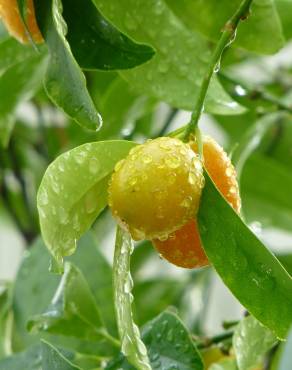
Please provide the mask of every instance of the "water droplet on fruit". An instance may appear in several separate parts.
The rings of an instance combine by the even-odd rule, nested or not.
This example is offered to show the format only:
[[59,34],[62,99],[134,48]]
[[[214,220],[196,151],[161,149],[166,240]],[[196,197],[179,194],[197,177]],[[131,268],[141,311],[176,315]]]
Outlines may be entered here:
[[144,155],[144,157],[142,159],[143,163],[148,164],[152,162],[152,157],[149,155]]
[[181,206],[186,208],[190,208],[192,203],[192,198],[190,197],[185,198],[181,203]]
[[175,169],[179,167],[181,163],[179,158],[178,158],[174,156],[170,156],[172,157],[167,157],[165,158],[165,162],[168,167],[172,169]]

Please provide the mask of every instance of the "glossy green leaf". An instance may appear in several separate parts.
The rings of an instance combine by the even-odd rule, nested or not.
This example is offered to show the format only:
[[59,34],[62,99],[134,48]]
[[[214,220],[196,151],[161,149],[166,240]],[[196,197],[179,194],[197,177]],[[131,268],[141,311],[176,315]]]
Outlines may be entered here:
[[292,17],[292,1],[290,0],[275,0],[276,7],[278,11],[279,16],[281,20],[282,25],[285,37],[288,40],[292,38],[292,31],[291,27]]
[[48,94],[52,101],[58,106],[64,110],[64,112],[82,126],[89,129],[95,130],[99,129],[102,123],[100,115],[99,115],[87,90],[85,77],[73,56],[70,46],[65,38],[67,27],[62,17],[62,5],[60,0],[52,0],[46,1],[38,0],[34,2],[38,24],[48,47],[50,57],[45,79],[45,87]]
[[0,102],[0,143],[3,147],[7,145],[15,122],[15,111],[19,103],[32,97],[41,86],[41,79],[43,74],[46,61],[45,61],[39,56],[33,56],[18,63],[7,69],[4,73],[0,75],[0,91],[2,92]]
[[[142,338],[148,350],[151,367],[158,370],[169,369],[189,370],[194,369],[199,370],[203,370],[204,368],[200,355],[190,337],[190,335],[178,317],[171,312],[165,311],[147,324],[145,326],[142,331]],[[129,369],[133,369],[121,355],[120,357],[114,360],[107,366],[106,370]]]
[[[233,46],[238,46],[243,47],[251,51],[267,54],[276,53],[284,44],[284,39],[281,24],[273,0],[254,0],[251,9],[251,14],[246,21],[239,25],[236,40]],[[197,1],[187,0],[175,1],[177,0],[166,0],[167,3],[179,18],[183,20],[186,25],[191,29],[195,31],[200,31],[215,41],[219,39],[221,31],[228,19],[233,15],[240,4],[242,0],[237,0],[233,1],[225,0],[219,2],[215,0],[210,0],[206,1],[202,0]]]
[[[280,338],[284,338],[288,331],[292,322],[292,278],[268,249],[254,235],[219,193],[209,176],[205,173],[206,184],[202,195],[198,218],[200,234],[207,256],[226,285],[248,311],[256,317],[261,323],[269,328]],[[222,228],[222,219],[225,223]]]
[[[152,0],[145,6],[144,0],[123,0],[115,1],[114,5],[106,0],[93,0],[103,15],[119,29],[138,42],[151,45],[157,53],[150,61],[139,67],[128,71],[121,72],[123,77],[139,92],[148,94],[166,102],[175,107],[191,110],[193,109],[197,90],[202,82],[210,57],[209,45],[201,35],[189,32],[176,18],[167,7],[162,0]],[[244,110],[227,95],[215,77],[211,84],[205,107],[208,111],[223,114],[231,114],[240,113]]]
[[235,330],[233,337],[233,346],[239,370],[253,370],[258,366],[262,365],[264,357],[267,353],[277,341],[277,339],[273,333],[262,325],[254,318],[254,317],[250,316],[243,319],[238,325]]
[[48,168],[44,176],[39,189],[37,202],[39,211],[41,231],[45,242],[50,251],[57,261],[61,262],[64,256],[72,254],[76,248],[76,242],[84,232],[88,230],[98,215],[105,207],[107,203],[107,192],[108,182],[111,174],[117,161],[125,157],[131,148],[136,144],[131,142],[123,141],[107,141],[103,142],[96,142],[85,144],[59,156]]
[[86,281],[79,269],[67,261],[65,265],[64,273],[57,289],[51,303],[44,313],[33,318],[28,324],[29,331],[46,331],[55,334],[64,335],[87,339],[99,337],[99,333],[103,326],[98,309],[95,302],[94,298]]
[[154,54],[154,50],[150,47],[145,45],[135,43],[112,26],[107,20],[103,18],[94,5],[91,0],[63,0],[63,16],[68,27],[67,39],[70,45],[73,54],[81,68],[86,69],[98,69],[107,70],[132,68],[145,62],[152,58]]
[[23,352],[15,354],[12,356],[8,357],[0,362],[0,370],[40,370],[42,361],[42,358],[40,353],[40,349],[39,345],[36,345]]
[[49,343],[45,341],[42,341],[41,348],[42,346],[42,370],[72,370],[77,369],[82,370],[81,368],[75,365],[62,354],[59,350]]

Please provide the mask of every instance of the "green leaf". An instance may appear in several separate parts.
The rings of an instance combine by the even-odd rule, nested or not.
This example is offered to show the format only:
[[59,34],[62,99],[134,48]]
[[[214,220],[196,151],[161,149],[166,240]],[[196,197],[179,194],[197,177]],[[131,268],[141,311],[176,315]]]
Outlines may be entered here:
[[[259,154],[255,154],[247,161],[242,174],[241,185],[241,192],[243,204],[243,212],[248,223],[258,222],[265,227],[276,227],[291,232],[292,203],[291,195],[292,181],[292,176],[290,171],[280,163],[267,156]],[[256,177],[262,181],[255,181]]]
[[21,353],[15,354],[12,356],[8,357],[0,362],[0,370],[40,370],[41,364],[42,359],[40,353],[40,349],[39,345],[36,345]]
[[87,90],[85,77],[73,56],[70,46],[65,38],[67,27],[62,17],[62,5],[60,0],[50,0],[46,1],[38,0],[34,2],[38,24],[40,28],[48,47],[50,57],[45,79],[45,87],[48,94],[52,101],[63,110],[69,116],[82,126],[89,129],[95,130],[99,129],[102,123],[101,119]]
[[0,144],[5,147],[8,143],[15,120],[15,111],[19,103],[32,97],[41,86],[41,79],[43,74],[46,61],[42,60],[42,58],[38,56],[33,56],[22,61],[8,69],[0,76],[0,90],[2,92],[0,103]]
[[57,289],[51,303],[44,313],[35,317],[27,323],[29,331],[46,331],[55,334],[64,335],[87,339],[97,339],[103,326],[98,309],[95,302],[94,298],[86,281],[79,269],[70,263],[66,261],[64,273]]
[[239,370],[253,370],[258,366],[262,365],[265,354],[270,350],[277,341],[277,339],[273,333],[268,329],[262,326],[254,317],[250,316],[243,319],[238,325],[235,330],[233,338],[233,346]]
[[[276,52],[284,46],[284,39],[280,22],[275,5],[273,0],[254,0],[251,9],[251,13],[247,20],[240,24],[238,30],[236,40],[234,46],[242,47],[252,51],[267,54],[271,54]],[[179,1],[173,0],[166,0],[167,3],[179,18],[191,29],[195,31],[200,31],[214,41],[218,40],[221,34],[222,29],[227,21],[233,15],[240,4],[242,0],[237,0],[233,1],[225,0],[219,2],[215,0],[201,1],[183,0]]]
[[277,370],[286,370],[290,368],[291,364],[291,359],[292,341],[292,329],[290,329],[289,336],[288,334],[287,340],[284,345],[283,351],[282,351],[280,360],[279,361],[279,366]]
[[76,242],[84,232],[88,230],[98,215],[105,207],[107,203],[107,192],[108,182],[111,174],[117,161],[125,157],[131,148],[136,144],[131,142],[123,141],[109,141],[105,142],[96,142],[85,144],[59,156],[48,168],[44,176],[39,189],[37,201],[40,218],[40,224],[43,237],[45,242],[51,253],[60,264],[63,257],[72,254],[76,248]]
[[[165,311],[147,324],[145,326],[142,331],[142,338],[148,350],[151,367],[158,370],[169,369],[189,370],[193,369],[200,370],[204,369],[203,363],[199,353],[191,339],[190,335],[179,318],[174,314],[168,311]],[[114,360],[107,366],[106,370],[126,369],[133,369],[121,355],[120,357]]]
[[42,341],[42,370],[72,370],[77,369],[82,370],[81,368],[75,365],[64,356],[59,350],[49,343],[45,341]]
[[218,362],[211,365],[208,370],[238,370],[235,360],[232,358],[226,358],[228,359],[223,359]]
[[1,359],[9,354],[11,350],[11,331],[13,323],[13,319],[11,307],[12,306],[11,291],[11,284],[7,283],[2,284],[0,280],[0,359]]
[[[144,116],[153,109],[154,105],[157,103],[155,99],[135,93],[129,84],[125,80],[118,76],[110,85],[100,100],[100,108],[103,118],[103,126],[97,135],[99,139],[109,138],[113,138],[121,135],[122,128],[127,127],[131,129],[134,125],[136,121]],[[115,108],[113,111],[113,105]]]
[[[93,0],[103,15],[119,29],[138,42],[151,45],[156,51],[155,56],[148,62],[143,65],[131,70],[121,72],[122,76],[139,92],[152,96],[159,100],[163,100],[175,107],[192,110],[194,105],[197,90],[202,82],[210,57],[210,51],[206,40],[201,35],[189,32],[176,18],[167,7],[162,0],[152,0],[146,4],[141,0],[123,0],[115,1],[114,5],[106,0]],[[206,103],[206,109],[211,112],[221,114],[231,114],[240,113],[244,110],[227,95],[215,77],[212,81]]]
[[292,31],[291,27],[292,17],[292,4],[291,0],[275,0],[276,7],[278,11],[279,17],[280,17],[284,33],[287,40],[291,39],[292,37]]
[[[261,323],[269,328],[280,338],[284,338],[292,322],[292,279],[272,253],[259,241],[225,200],[218,191],[209,176],[205,173],[206,184],[202,196],[198,216],[199,229],[204,248],[209,259],[226,285],[237,298]],[[222,228],[222,219],[225,223]]]
[[68,33],[67,38],[73,54],[81,68],[94,70],[97,69],[107,70],[132,68],[145,62],[152,58],[155,52],[150,46],[135,43],[116,29],[105,19],[101,15],[93,4],[91,0],[73,0],[63,0],[63,16],[68,27]]

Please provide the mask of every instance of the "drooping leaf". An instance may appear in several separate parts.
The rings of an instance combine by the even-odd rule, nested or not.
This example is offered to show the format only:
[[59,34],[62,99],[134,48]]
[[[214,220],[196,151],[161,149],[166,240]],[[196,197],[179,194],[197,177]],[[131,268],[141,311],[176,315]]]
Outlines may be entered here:
[[277,339],[273,333],[262,325],[254,318],[254,317],[250,316],[243,319],[238,325],[235,330],[233,337],[233,346],[239,370],[252,370],[259,366],[263,363],[263,359],[267,352],[277,341]]
[[[174,314],[168,311],[165,311],[148,323],[145,326],[142,331],[142,338],[148,350],[151,367],[158,370],[167,369],[172,369],[189,370],[194,369],[199,370],[203,370],[204,368],[200,355],[190,337],[190,335],[178,317]],[[121,368],[127,370],[133,369],[121,355],[120,357],[114,360],[107,366],[106,370],[116,370]]]
[[51,0],[47,1],[37,0],[34,2],[38,24],[48,47],[50,57],[45,79],[45,87],[48,94],[52,101],[63,110],[68,115],[83,127],[94,130],[99,129],[102,123],[101,119],[87,90],[85,77],[80,68],[75,60],[65,36],[66,35],[67,27],[62,17],[62,5],[60,0]]
[[15,111],[19,103],[32,97],[41,86],[41,79],[43,74],[46,61],[42,60],[42,58],[38,56],[32,56],[7,69],[0,77],[0,91],[2,92],[0,102],[0,143],[3,147],[7,145],[15,122]]
[[15,354],[0,361],[0,370],[35,370],[39,370],[41,365],[42,359],[40,351],[40,346],[38,345],[34,345],[36,346],[31,347],[27,350],[23,352]]
[[[206,184],[202,196],[198,217],[199,229],[204,248],[209,259],[224,282],[231,291],[246,308],[252,314],[263,324],[270,329],[281,339],[285,338],[292,322],[292,280],[290,276],[274,256],[256,237],[227,203],[218,191],[209,176],[205,173]],[[222,228],[222,219],[225,223]]]
[[154,51],[151,47],[144,45],[135,43],[112,26],[107,20],[103,18],[94,5],[91,0],[63,0],[63,16],[68,27],[67,39],[70,45],[73,54],[82,69],[99,69],[103,70],[124,69],[132,68],[146,62],[153,57]]
[[64,273],[51,303],[44,313],[35,317],[28,322],[28,329],[32,331],[46,331],[55,334],[71,336],[86,339],[94,339],[98,338],[103,325],[99,312],[89,287],[80,270],[70,263],[66,261]]
[[82,370],[81,368],[75,365],[69,360],[56,348],[51,344],[45,341],[42,341],[41,348],[42,346],[42,370],[72,370],[77,369]]
[[[162,0],[152,0],[145,5],[144,0],[129,0],[115,1],[114,5],[106,0],[93,0],[103,15],[119,29],[138,42],[151,45],[156,51],[155,56],[148,62],[143,65],[131,70],[121,72],[122,76],[139,92],[147,94],[164,101],[175,107],[192,110],[198,88],[202,82],[210,57],[210,53],[207,42],[201,35],[190,32],[184,27],[170,11]],[[215,77],[212,81],[206,103],[206,110],[220,114],[231,114],[240,113],[244,110],[227,95]]]
[[[247,20],[239,26],[236,39],[234,46],[243,47],[251,51],[267,54],[271,54],[277,52],[284,44],[284,39],[281,25],[277,11],[273,0],[256,0],[252,2],[251,13]],[[210,0],[206,1],[202,0],[197,1],[187,0],[176,1],[174,0],[166,0],[167,3],[179,18],[183,20],[186,25],[192,30],[201,32],[209,37],[214,41],[218,40],[224,26],[240,5],[241,0],[237,0],[233,1],[225,0],[219,2],[215,0]]]
[[59,156],[48,168],[44,176],[39,190],[37,199],[41,229],[44,240],[55,259],[60,262],[64,256],[72,254],[75,250],[76,246],[76,242],[84,232],[88,230],[98,215],[107,204],[107,190],[109,178],[117,161],[125,157],[131,148],[137,144],[127,141],[109,141],[105,142],[96,142],[85,144]]

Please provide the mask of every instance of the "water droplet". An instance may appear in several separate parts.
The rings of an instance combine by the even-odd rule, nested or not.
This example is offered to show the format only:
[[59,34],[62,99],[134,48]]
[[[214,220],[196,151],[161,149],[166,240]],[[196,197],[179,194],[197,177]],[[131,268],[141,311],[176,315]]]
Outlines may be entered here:
[[228,167],[225,172],[225,173],[227,177],[231,177],[233,175],[233,171],[232,168]]
[[181,206],[185,208],[190,208],[192,204],[192,198],[190,197],[185,198],[181,203]]
[[196,183],[197,181],[197,177],[194,173],[190,172],[189,175],[188,180],[191,185],[197,184]]
[[124,291],[127,295],[128,294],[132,291],[133,287],[133,282],[132,278],[130,274],[129,273],[124,284]]
[[67,211],[62,207],[61,206],[58,210],[59,218],[61,224],[66,225],[68,223],[69,219],[69,215]]
[[58,166],[58,168],[60,172],[64,172],[65,168],[65,166],[63,162],[64,161],[59,161]]
[[90,173],[94,175],[97,174],[100,168],[100,166],[99,161],[95,158],[91,158],[89,162],[89,169]]
[[165,158],[165,162],[166,164],[169,168],[174,169],[178,168],[181,164],[181,162],[179,158],[174,156],[170,156],[172,157],[167,157]]
[[49,201],[48,196],[48,194],[46,190],[44,189],[40,192],[39,196],[38,200],[39,200],[40,205],[45,206],[43,205],[47,205]]
[[148,155],[144,155],[144,157],[142,159],[143,163],[147,164],[151,163],[153,159],[152,160],[152,156]]
[[137,177],[131,177],[129,180],[129,185],[132,186],[136,185],[137,181]]

